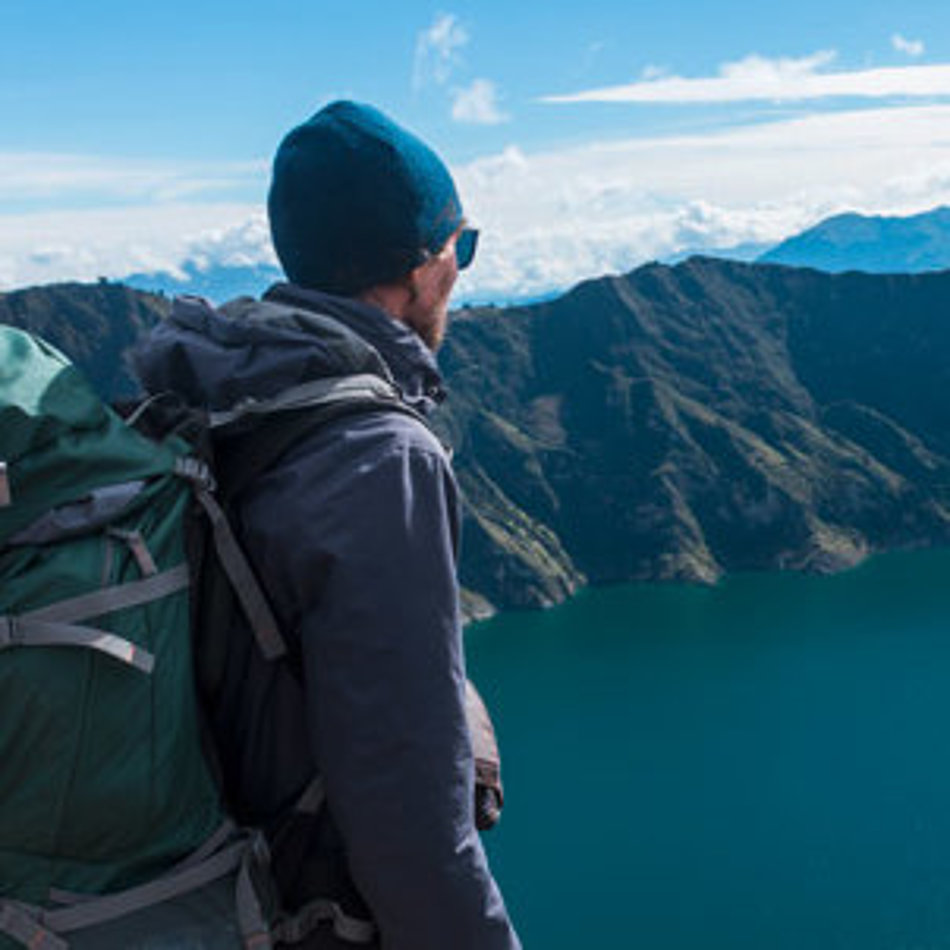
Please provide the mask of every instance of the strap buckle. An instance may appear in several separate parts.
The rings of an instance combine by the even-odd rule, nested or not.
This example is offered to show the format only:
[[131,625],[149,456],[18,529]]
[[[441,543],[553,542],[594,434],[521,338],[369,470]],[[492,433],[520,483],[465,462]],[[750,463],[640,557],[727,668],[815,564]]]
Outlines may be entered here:
[[182,456],[175,460],[174,470],[177,475],[209,491],[215,491],[217,487],[216,481],[207,464],[193,456]]

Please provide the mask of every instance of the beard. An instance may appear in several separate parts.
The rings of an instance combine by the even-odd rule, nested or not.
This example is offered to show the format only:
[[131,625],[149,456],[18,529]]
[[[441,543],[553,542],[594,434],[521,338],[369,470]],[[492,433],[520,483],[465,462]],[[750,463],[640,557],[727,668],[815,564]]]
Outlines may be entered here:
[[412,288],[412,295],[404,315],[404,320],[420,337],[429,349],[434,352],[441,346],[447,329],[449,300],[458,273],[453,268],[445,270],[435,285],[424,289]]

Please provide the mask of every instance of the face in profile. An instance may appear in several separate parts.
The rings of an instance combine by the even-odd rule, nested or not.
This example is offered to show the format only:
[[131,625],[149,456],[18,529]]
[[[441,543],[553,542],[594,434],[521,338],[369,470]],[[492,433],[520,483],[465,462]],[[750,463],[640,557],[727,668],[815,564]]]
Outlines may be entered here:
[[441,250],[411,272],[409,279],[411,298],[404,312],[404,320],[422,339],[431,350],[436,351],[443,341],[447,327],[449,302],[459,271],[455,248],[461,228],[448,239]]

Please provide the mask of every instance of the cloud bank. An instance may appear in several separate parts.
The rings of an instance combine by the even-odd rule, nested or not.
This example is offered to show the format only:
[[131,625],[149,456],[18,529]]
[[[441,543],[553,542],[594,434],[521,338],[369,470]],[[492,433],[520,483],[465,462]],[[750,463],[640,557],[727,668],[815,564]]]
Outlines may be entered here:
[[68,280],[92,281],[101,276],[118,279],[133,273],[165,272],[182,277],[181,266],[188,260],[201,267],[217,263],[233,266],[275,263],[263,210],[257,204],[205,203],[172,203],[165,205],[133,205],[121,207],[18,214],[0,214],[0,290]]
[[[950,97],[950,65],[903,66],[832,72],[824,70],[837,56],[833,51],[821,51],[807,57],[770,59],[753,54],[739,61],[722,64],[717,76],[697,78],[670,76],[646,79],[632,83],[560,95],[546,95],[540,101],[551,104],[586,103],[693,104],[727,103],[759,101],[799,102],[840,97],[877,98],[900,97]],[[908,52],[918,47],[911,44],[903,51]]]
[[626,140],[532,154],[515,148],[457,170],[470,215],[484,229],[478,262],[463,276],[462,293],[494,299],[539,293],[605,272],[624,272],[648,260],[672,256],[691,249],[724,249],[745,243],[770,245],[832,214],[851,209],[868,213],[907,214],[950,202],[950,105],[878,109],[819,115],[729,129],[714,134]]
[[[623,272],[652,259],[669,257],[689,250],[775,243],[831,214],[851,209],[868,213],[908,214],[950,202],[950,103],[819,114],[749,125],[703,134],[628,139],[536,152],[514,146],[454,169],[468,214],[483,231],[478,258],[459,283],[459,297],[502,301],[566,288],[578,280],[610,272]],[[33,210],[11,212],[6,201],[0,207],[0,287],[153,271],[178,272],[184,262],[238,266],[274,263],[261,201],[216,201],[216,191],[190,192],[187,199],[162,203],[156,197],[161,188],[199,180],[191,167],[139,184],[137,165],[125,171],[121,161],[86,158],[82,164],[82,188],[116,173],[114,188],[104,185],[100,205],[56,212]],[[72,176],[58,185],[50,181],[47,169],[61,167],[53,160],[42,162],[35,178],[22,166],[20,184],[61,195],[64,205],[80,186]],[[123,189],[142,196],[121,207],[107,207]],[[0,169],[12,167],[8,156],[0,156]],[[261,170],[260,193],[267,175]]]

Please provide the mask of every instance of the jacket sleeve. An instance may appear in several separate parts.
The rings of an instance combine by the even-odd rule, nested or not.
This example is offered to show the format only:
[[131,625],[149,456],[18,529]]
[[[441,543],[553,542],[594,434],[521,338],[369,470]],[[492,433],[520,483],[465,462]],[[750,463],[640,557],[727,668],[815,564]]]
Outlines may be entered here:
[[[395,436],[381,440],[356,438],[347,453],[347,463],[309,472],[302,456],[296,471],[292,523],[273,527],[285,534],[282,547],[293,552],[288,578],[302,603],[301,636],[312,750],[324,775],[329,805],[345,841],[353,878],[377,920],[384,950],[512,950],[520,948],[475,829],[472,751],[464,711],[464,669],[455,564],[458,518],[456,486],[447,461],[434,440]],[[300,491],[308,483],[320,490]]]

